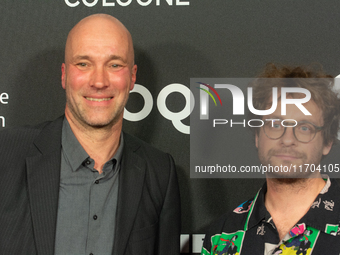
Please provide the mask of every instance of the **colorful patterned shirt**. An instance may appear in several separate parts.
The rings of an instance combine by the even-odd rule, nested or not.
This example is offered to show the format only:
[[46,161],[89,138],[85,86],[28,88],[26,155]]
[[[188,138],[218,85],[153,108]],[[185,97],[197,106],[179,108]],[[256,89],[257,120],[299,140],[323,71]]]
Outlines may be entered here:
[[294,255],[340,255],[340,230],[339,226],[340,216],[340,188],[337,182],[328,178],[325,186],[317,197],[309,210],[298,222],[282,240],[279,239],[279,234],[271,217],[264,204],[264,196],[267,190],[266,182],[254,198],[243,203],[231,212],[222,217],[212,225],[205,238],[201,255],[270,255]]

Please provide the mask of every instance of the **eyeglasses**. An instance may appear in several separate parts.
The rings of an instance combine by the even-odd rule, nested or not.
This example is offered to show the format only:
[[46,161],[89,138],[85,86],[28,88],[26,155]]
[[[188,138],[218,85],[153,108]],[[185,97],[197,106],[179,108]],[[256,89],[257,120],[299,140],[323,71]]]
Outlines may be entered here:
[[[307,143],[313,140],[317,133],[323,129],[323,126],[317,126],[314,124],[307,121],[303,121],[295,123],[279,120],[272,120],[270,121],[266,121],[264,125],[263,126],[265,135],[269,138],[275,140],[279,139],[284,136],[284,135],[286,131],[287,127],[289,127],[293,128],[293,132],[295,137],[298,141],[303,143]],[[290,125],[292,126],[286,126],[288,125],[286,124]],[[285,124],[285,126],[282,125]]]

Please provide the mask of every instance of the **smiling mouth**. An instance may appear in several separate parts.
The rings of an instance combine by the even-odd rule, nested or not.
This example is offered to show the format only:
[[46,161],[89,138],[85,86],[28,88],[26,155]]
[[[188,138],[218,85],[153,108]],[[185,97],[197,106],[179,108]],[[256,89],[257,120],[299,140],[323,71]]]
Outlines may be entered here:
[[113,97],[105,98],[97,98],[85,97],[87,100],[92,101],[98,102],[107,101],[111,100]]
[[278,154],[273,156],[283,159],[287,159],[285,160],[289,159],[292,160],[300,158],[299,157],[295,155],[282,154]]

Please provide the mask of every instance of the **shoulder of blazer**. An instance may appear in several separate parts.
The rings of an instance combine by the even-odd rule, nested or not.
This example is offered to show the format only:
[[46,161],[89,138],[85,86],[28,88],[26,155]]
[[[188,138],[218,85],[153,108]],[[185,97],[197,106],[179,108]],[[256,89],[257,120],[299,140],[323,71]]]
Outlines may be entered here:
[[62,127],[63,115],[54,121],[49,121],[33,126],[23,126],[5,129],[0,132],[0,153],[1,157],[5,155],[17,157],[19,155],[24,155],[29,156],[33,149],[34,154],[37,148],[40,152],[45,151],[50,151],[56,148],[60,149],[61,133]]
[[[146,182],[151,183],[160,183],[160,186],[167,187],[169,179],[172,174],[176,174],[175,166],[174,161],[171,155],[160,150],[148,144],[140,139],[124,133],[124,149],[122,161],[122,166],[129,169],[132,166],[141,167],[145,170],[146,176]],[[122,174],[124,170],[120,173]]]
[[126,146],[126,149],[137,153],[138,154],[144,155],[145,153],[148,154],[152,155],[153,157],[158,156],[162,158],[165,157],[169,157],[169,154],[162,151],[149,144],[142,140],[138,138],[123,132],[124,136],[124,146]]

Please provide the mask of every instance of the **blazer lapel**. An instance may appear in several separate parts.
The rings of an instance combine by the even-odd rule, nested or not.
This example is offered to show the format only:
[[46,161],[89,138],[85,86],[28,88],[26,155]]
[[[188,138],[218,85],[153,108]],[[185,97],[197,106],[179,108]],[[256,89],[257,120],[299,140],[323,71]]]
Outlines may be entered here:
[[62,122],[63,118],[60,118],[55,121],[46,125],[35,141],[34,145],[29,153],[30,156],[26,158],[28,189],[32,216],[33,228],[37,251],[38,254],[54,254],[54,248],[57,214],[60,176],[61,146],[61,138]]
[[138,205],[142,195],[142,193],[145,175],[146,162],[138,155],[134,152],[139,148],[139,145],[131,142],[128,136],[124,134],[124,150],[119,179],[118,208],[117,207],[115,236],[113,254],[118,254],[120,255],[125,254],[125,250],[127,246],[128,241],[138,209]]

